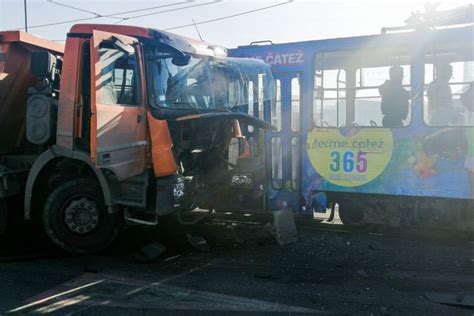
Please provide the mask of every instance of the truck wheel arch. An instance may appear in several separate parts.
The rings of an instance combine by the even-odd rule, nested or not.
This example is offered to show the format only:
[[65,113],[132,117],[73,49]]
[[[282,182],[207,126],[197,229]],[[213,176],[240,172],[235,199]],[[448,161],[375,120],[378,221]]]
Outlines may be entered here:
[[103,173],[98,169],[97,169],[87,153],[83,152],[70,150],[57,146],[53,146],[53,147],[42,153],[35,161],[28,175],[25,188],[24,201],[24,217],[27,221],[33,219],[32,204],[35,185],[41,172],[45,170],[45,168],[57,158],[66,158],[77,161],[88,166],[96,177],[96,179],[101,187],[104,198],[104,203],[108,206],[112,206],[112,198],[109,186]]

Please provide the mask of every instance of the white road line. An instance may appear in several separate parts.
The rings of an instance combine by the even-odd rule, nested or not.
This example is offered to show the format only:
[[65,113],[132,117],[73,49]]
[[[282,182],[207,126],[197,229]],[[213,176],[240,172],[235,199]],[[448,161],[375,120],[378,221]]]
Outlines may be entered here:
[[56,298],[82,290],[104,282],[107,281],[103,279],[93,282],[74,288],[70,290],[59,293],[33,302],[8,311],[7,313],[15,313],[26,309],[35,306],[49,301]]

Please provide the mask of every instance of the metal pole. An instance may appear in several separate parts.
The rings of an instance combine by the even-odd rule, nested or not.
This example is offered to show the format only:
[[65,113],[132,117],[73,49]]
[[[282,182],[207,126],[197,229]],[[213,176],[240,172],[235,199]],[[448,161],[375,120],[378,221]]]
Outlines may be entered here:
[[26,0],[24,0],[24,11],[25,27],[25,32],[28,32],[27,17],[27,5]]

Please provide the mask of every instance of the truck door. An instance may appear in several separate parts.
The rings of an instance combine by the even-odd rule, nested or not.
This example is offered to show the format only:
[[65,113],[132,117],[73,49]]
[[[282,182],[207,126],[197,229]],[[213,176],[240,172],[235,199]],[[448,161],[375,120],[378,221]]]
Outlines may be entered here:
[[146,118],[144,104],[144,86],[143,65],[141,61],[141,50],[137,39],[121,35],[99,31],[93,31],[91,50],[91,156],[97,167],[112,170],[120,181],[143,172],[146,166],[146,155],[148,142],[147,135]]

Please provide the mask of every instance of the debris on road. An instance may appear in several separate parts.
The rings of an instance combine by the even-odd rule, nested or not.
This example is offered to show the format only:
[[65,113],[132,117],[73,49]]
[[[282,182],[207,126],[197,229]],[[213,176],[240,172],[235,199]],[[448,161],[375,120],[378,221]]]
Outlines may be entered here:
[[362,269],[361,269],[356,272],[358,276],[365,278],[369,277],[368,273],[366,272]]
[[186,233],[186,235],[187,239],[192,246],[196,249],[202,251],[206,251],[206,252],[210,250],[210,247],[207,241],[207,240],[200,236],[194,236],[189,233]]
[[[376,238],[368,234],[335,231],[332,226],[326,230],[324,224],[313,227],[303,225],[298,221],[298,242],[282,247],[275,242],[276,236],[273,214],[269,213],[265,216],[250,218],[236,214],[221,221],[208,221],[183,230],[171,229],[172,235],[163,236],[161,231],[153,233],[148,229],[127,230],[116,250],[101,256],[72,256],[43,259],[12,264],[0,261],[2,284],[0,288],[0,313],[51,297],[47,302],[28,307],[24,311],[60,307],[63,314],[84,310],[91,313],[115,314],[120,307],[126,313],[139,313],[145,308],[151,313],[162,314],[179,309],[185,311],[200,310],[210,313],[220,311],[265,313],[299,311],[314,314],[318,312],[338,314],[409,315],[455,315],[470,310],[474,280],[472,272],[472,246],[451,236],[440,238],[436,233],[422,238],[408,232],[404,235],[389,234]],[[454,293],[451,297],[430,301],[424,293]],[[125,256],[135,252],[140,254],[138,261],[124,260]],[[195,251],[190,242],[199,247],[210,248],[209,252]],[[242,240],[242,244],[236,244],[235,236]],[[79,301],[82,296],[89,296],[87,300]],[[161,249],[161,243],[169,250]]]
[[429,301],[436,303],[451,305],[461,306],[466,307],[470,307],[470,308],[474,307],[474,295],[470,295],[461,293],[453,294],[455,293],[426,293],[425,296]]
[[139,252],[134,255],[134,259],[139,262],[151,262],[157,260],[162,254],[166,252],[166,247],[160,243],[156,242],[149,244],[141,248],[140,252]]
[[254,277],[260,279],[277,280],[282,279],[282,277],[281,275],[277,275],[270,272],[266,272],[262,271],[263,272],[258,272],[254,273]]
[[273,212],[273,227],[275,232],[275,236],[277,243],[281,246],[293,243],[298,240],[298,236],[294,218],[294,212],[290,209],[284,209],[278,210]]

